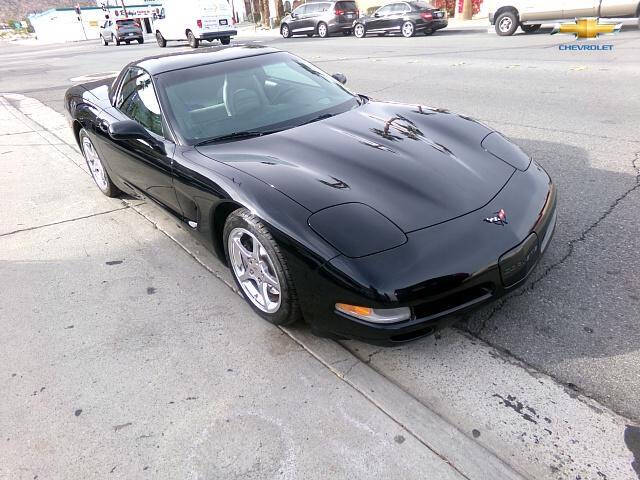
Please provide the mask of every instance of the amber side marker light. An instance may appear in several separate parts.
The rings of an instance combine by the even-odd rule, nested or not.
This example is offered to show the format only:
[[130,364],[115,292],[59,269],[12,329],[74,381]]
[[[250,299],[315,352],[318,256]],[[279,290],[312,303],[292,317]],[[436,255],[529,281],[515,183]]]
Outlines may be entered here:
[[386,324],[399,322],[407,320],[411,318],[411,312],[408,307],[404,307],[388,309],[378,309],[341,303],[336,303],[335,306],[336,310],[349,316],[374,323]]

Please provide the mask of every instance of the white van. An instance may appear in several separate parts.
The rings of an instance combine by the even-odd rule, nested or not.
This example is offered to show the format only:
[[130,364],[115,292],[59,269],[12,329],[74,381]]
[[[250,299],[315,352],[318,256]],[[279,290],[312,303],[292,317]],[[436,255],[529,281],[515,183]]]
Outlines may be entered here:
[[211,42],[217,39],[224,45],[230,44],[231,36],[237,35],[237,31],[234,27],[231,8],[227,0],[164,0],[161,17],[154,21],[154,26],[157,42],[160,47],[165,47],[167,41],[180,40],[187,40],[192,48],[197,48],[200,41],[205,40]]

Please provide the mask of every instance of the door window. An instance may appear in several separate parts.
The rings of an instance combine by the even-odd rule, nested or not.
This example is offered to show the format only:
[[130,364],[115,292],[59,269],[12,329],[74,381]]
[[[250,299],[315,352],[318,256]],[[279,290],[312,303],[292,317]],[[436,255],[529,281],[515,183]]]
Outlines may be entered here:
[[163,136],[162,119],[160,109],[150,75],[144,71],[138,68],[131,68],[127,73],[123,79],[121,88],[116,103],[116,107],[129,118],[138,122],[153,133]]
[[298,7],[292,12],[295,16],[304,15],[306,12],[307,14],[307,7],[309,7],[305,4]]
[[387,5],[385,6],[380,8],[376,13],[380,16],[385,16],[391,14],[393,6],[394,5]]

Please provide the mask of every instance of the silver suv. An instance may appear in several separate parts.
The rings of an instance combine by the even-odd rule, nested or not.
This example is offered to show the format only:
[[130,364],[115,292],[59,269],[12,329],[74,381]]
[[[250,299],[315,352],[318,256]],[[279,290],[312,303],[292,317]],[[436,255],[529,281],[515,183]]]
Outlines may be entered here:
[[280,32],[284,38],[289,38],[293,35],[304,34],[311,38],[315,33],[323,39],[333,33],[341,33],[345,35],[350,35],[353,26],[353,22],[358,18],[359,12],[355,1],[349,0],[342,0],[340,1],[316,1],[303,4],[294,9],[293,11],[283,18],[280,27]]
[[134,40],[141,44],[144,43],[143,32],[141,26],[136,19],[119,19],[114,21],[109,19],[100,27],[100,37],[103,45],[107,46],[111,42],[115,42],[117,46],[122,42],[129,44]]

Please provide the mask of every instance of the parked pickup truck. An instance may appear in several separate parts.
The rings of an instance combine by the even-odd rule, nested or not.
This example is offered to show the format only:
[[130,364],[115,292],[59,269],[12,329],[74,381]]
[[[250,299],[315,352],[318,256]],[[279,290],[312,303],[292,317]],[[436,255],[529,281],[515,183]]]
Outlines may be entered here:
[[498,35],[505,36],[513,35],[519,26],[527,33],[537,31],[543,23],[549,23],[581,17],[617,18],[626,17],[640,17],[640,0],[495,0],[490,7],[489,18],[491,24],[495,25],[495,29]]

